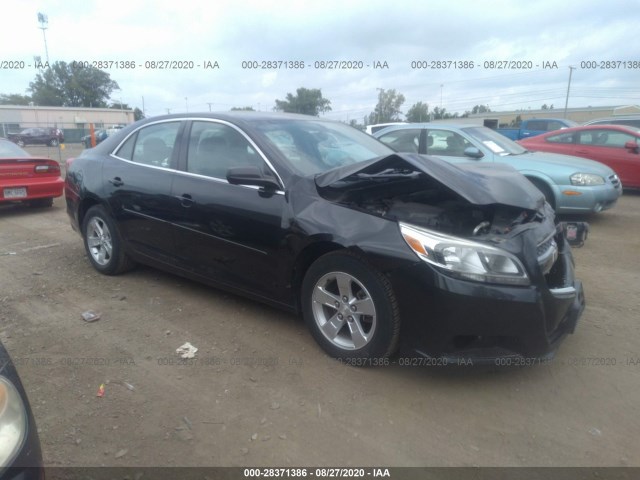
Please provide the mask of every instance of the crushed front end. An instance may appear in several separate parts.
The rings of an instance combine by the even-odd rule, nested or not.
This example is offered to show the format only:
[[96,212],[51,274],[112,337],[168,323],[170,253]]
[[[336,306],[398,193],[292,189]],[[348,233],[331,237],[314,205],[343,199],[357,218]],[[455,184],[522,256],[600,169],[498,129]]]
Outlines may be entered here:
[[539,191],[517,172],[505,166],[450,165],[436,159],[411,155],[398,155],[383,159],[357,171],[334,172],[317,181],[323,197],[341,205],[395,222],[405,247],[412,251],[417,260],[387,269],[385,273],[392,283],[401,311],[401,346],[405,352],[451,361],[471,360],[475,363],[493,363],[499,358],[551,359],[562,339],[574,330],[585,305],[582,283],[575,279],[573,258],[561,224],[556,222],[554,212]]

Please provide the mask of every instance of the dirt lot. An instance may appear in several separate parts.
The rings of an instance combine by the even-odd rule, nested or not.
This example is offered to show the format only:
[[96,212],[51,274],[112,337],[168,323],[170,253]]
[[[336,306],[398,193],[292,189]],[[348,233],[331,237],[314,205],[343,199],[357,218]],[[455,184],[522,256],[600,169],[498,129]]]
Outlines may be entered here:
[[[97,274],[86,259],[80,237],[70,229],[62,197],[50,208],[0,207],[0,338],[14,358],[31,400],[48,466],[242,466],[246,465],[407,466],[640,466],[637,443],[640,421],[637,414],[640,397],[640,269],[640,194],[626,194],[615,209],[589,219],[593,230],[585,247],[575,250],[578,275],[584,281],[588,306],[575,334],[567,338],[552,364],[491,372],[472,368],[444,369],[398,367],[362,369],[347,367],[325,357],[297,317],[144,266],[117,278]],[[199,349],[193,364],[181,364],[175,350],[188,340]],[[43,153],[57,159],[73,153],[74,148],[63,150],[33,147],[31,153]],[[80,317],[86,309],[101,313],[101,320],[87,324]],[[105,385],[104,398],[95,396],[101,383]]]

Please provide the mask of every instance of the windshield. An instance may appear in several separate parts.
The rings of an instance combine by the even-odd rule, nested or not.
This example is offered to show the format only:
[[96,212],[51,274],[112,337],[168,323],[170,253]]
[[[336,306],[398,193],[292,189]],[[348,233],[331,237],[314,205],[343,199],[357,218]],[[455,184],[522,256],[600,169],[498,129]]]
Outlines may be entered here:
[[462,130],[477,141],[481,143],[495,154],[502,156],[509,155],[519,155],[527,152],[527,150],[518,144],[495,131],[486,127],[469,127]]
[[5,140],[0,140],[0,158],[22,158],[31,157],[28,153],[13,143]]
[[283,155],[293,170],[302,175],[311,175],[327,171],[331,169],[361,162],[385,155],[393,154],[392,150],[368,135],[354,128],[344,124],[319,120],[311,120],[271,119],[254,122],[254,127],[265,135],[268,142]]

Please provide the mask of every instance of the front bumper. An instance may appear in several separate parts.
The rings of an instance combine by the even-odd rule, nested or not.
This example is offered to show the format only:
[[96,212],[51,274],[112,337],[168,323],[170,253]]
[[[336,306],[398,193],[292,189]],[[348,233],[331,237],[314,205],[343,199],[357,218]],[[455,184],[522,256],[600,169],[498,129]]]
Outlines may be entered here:
[[564,214],[571,213],[595,213],[612,208],[617,202],[622,193],[622,186],[618,180],[614,184],[607,178],[605,185],[586,186],[560,185],[556,194],[556,213]]
[[449,364],[465,359],[472,360],[473,364],[486,363],[495,364],[497,358],[550,359],[566,335],[573,332],[585,306],[584,292],[581,282],[575,279],[570,249],[567,245],[560,254],[550,273],[544,277],[544,284],[519,287],[485,284],[452,278],[423,264],[403,268],[389,274],[400,304],[402,322],[401,333],[401,354],[443,358]]

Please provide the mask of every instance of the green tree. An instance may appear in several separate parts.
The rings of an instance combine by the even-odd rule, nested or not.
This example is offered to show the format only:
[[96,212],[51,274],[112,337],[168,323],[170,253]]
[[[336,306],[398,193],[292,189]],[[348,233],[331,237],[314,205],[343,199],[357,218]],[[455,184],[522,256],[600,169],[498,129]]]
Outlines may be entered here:
[[0,94],[0,105],[29,105],[32,100],[30,96],[26,95],[14,94]]
[[90,66],[84,67],[60,61],[54,63],[48,68],[36,74],[34,81],[30,83],[28,91],[32,92],[32,99],[37,105],[50,106],[95,107],[107,107],[107,102],[113,90],[119,89],[118,84],[110,78],[108,73]]
[[112,109],[125,110],[130,110],[131,108],[128,104],[124,103],[116,102],[112,102],[109,106],[108,108]]
[[510,122],[510,127],[516,128],[520,128],[519,127],[522,121],[521,115],[517,115],[515,119]]
[[231,111],[254,111],[256,110],[252,107],[250,106],[247,106],[243,107],[233,107],[232,106]]
[[475,114],[487,113],[491,112],[491,110],[488,106],[482,105],[475,105],[470,113]]
[[400,121],[400,115],[403,113],[399,110],[405,100],[404,95],[397,93],[395,89],[383,90],[385,89],[379,89],[378,102],[373,112],[368,117],[367,124],[389,123],[390,122]]
[[418,122],[427,122],[430,120],[429,113],[429,108],[428,104],[420,101],[413,105],[407,112],[406,116],[406,120],[413,123]]
[[364,125],[357,122],[357,120],[353,119],[352,118],[349,122],[349,125],[355,128],[360,130],[364,130],[365,128],[365,126]]
[[288,92],[285,100],[275,100],[276,105],[274,109],[279,111],[317,116],[321,113],[331,111],[330,100],[323,98],[322,94],[320,89],[309,89],[302,87],[296,90],[295,96]]
[[140,108],[136,107],[135,109],[134,107],[134,120],[137,121],[146,118],[146,117],[143,112]]

